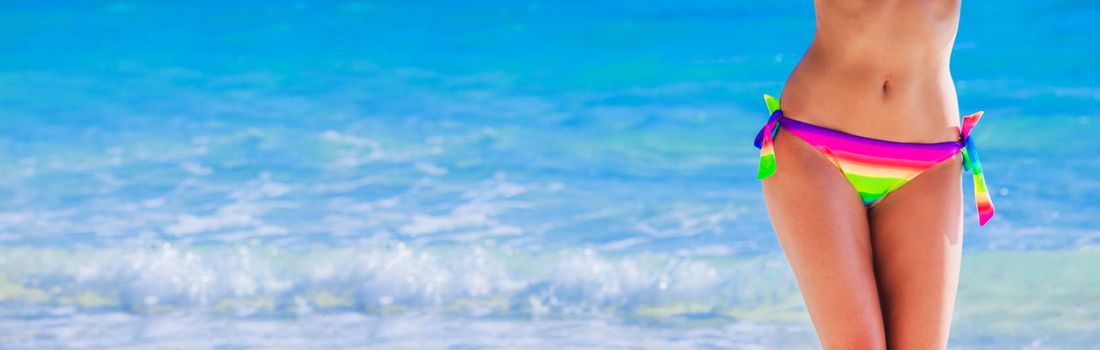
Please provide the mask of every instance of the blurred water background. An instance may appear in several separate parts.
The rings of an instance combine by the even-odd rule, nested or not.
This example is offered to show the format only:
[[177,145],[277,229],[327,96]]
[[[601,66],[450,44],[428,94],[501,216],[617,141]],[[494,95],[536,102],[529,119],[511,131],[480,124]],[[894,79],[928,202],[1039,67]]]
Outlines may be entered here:
[[[750,142],[767,116],[761,93],[776,94],[812,37],[812,4],[802,1],[635,1],[619,3],[476,1],[453,2],[3,2],[0,6],[0,347],[7,348],[597,348],[679,348],[810,349],[818,347],[795,282],[768,224],[755,174],[757,151]],[[967,192],[965,255],[950,347],[960,349],[1100,349],[1100,205],[1100,74],[1097,69],[1100,4],[1091,0],[966,2],[952,64],[963,112],[987,111],[976,133],[999,215],[980,231]]]

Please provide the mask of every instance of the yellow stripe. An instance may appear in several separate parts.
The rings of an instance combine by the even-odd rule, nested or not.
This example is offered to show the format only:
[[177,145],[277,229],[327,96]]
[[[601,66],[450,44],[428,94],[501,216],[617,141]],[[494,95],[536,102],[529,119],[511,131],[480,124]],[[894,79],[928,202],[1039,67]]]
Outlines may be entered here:
[[922,171],[908,168],[879,165],[872,166],[859,162],[854,162],[841,159],[837,159],[844,172],[858,174],[863,176],[878,177],[905,179],[910,179]]

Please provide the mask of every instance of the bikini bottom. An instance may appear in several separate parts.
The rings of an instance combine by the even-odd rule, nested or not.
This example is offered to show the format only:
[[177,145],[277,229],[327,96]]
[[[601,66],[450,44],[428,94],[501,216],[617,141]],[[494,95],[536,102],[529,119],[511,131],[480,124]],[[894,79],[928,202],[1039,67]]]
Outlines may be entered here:
[[963,154],[963,168],[973,174],[975,199],[981,227],[994,215],[994,207],[986,186],[984,174],[970,132],[984,113],[980,111],[963,118],[958,141],[934,143],[905,143],[862,137],[792,119],[784,116],[777,99],[765,94],[765,100],[771,113],[770,118],[757,135],[754,144],[761,152],[757,178],[763,180],[776,171],[776,160],[772,141],[780,127],[812,146],[835,165],[844,175],[862,200],[865,206],[873,206],[917,176],[959,153]]

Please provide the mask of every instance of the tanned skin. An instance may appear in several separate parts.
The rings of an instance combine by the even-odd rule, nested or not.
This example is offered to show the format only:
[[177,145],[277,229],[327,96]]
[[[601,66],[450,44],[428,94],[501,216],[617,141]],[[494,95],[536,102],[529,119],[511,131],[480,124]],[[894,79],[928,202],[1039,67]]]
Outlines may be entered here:
[[[958,282],[962,242],[961,156],[957,155],[920,175],[868,209],[838,168],[811,146],[780,128],[774,142],[777,164],[776,173],[763,181],[765,200],[777,237],[792,267],[817,334],[824,349],[946,349]],[[928,143],[958,140],[959,114],[956,94],[949,70],[949,60],[959,21],[960,0],[815,0],[816,32],[810,47],[788,79],[780,101],[787,117],[856,135],[899,142]]]

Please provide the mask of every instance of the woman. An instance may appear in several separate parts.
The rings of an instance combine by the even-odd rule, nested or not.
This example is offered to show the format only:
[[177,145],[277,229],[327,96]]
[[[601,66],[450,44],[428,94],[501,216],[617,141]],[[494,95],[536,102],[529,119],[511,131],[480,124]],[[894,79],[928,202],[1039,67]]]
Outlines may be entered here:
[[826,349],[942,349],[946,347],[959,274],[962,240],[962,194],[960,173],[965,167],[974,174],[980,221],[984,225],[993,212],[970,132],[982,112],[967,116],[961,121],[948,63],[959,20],[960,0],[815,0],[816,32],[812,44],[788,79],[780,102],[766,95],[772,116],[757,138],[757,146],[762,148],[760,171],[768,211],[779,241],[792,267],[820,341]]

